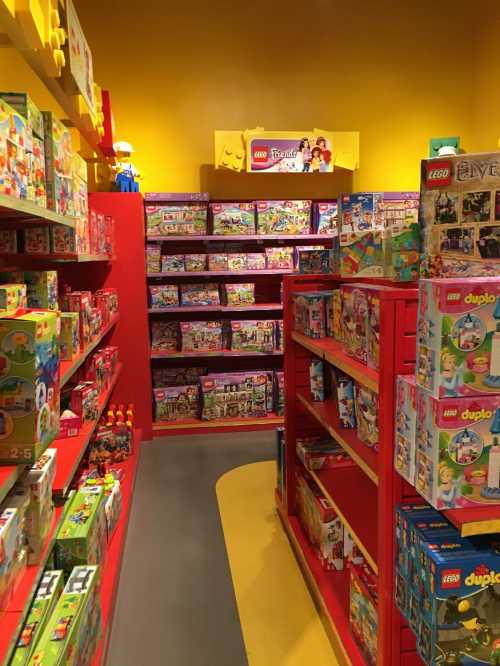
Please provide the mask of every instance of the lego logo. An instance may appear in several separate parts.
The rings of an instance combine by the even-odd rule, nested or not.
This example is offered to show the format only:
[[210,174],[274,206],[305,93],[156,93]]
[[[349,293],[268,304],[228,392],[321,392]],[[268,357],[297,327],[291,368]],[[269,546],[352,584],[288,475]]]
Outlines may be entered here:
[[449,160],[443,161],[430,160],[426,165],[426,184],[429,188],[446,186],[451,183],[452,175],[452,165]]
[[254,162],[260,163],[267,162],[269,155],[269,151],[267,147],[260,146],[253,148],[252,153],[252,158]]
[[441,588],[446,589],[460,588],[461,584],[461,569],[455,569],[453,570],[447,570],[442,572],[441,579]]

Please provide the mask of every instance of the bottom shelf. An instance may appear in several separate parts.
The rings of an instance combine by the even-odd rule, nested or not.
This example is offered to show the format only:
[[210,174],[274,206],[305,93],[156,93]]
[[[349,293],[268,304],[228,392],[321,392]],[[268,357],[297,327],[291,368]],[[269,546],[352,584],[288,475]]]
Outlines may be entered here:
[[276,492],[276,503],[279,515],[299,565],[315,603],[340,666],[366,666],[366,663],[350,631],[348,615],[349,593],[349,581],[347,572],[324,571],[316,554],[304,534],[297,518],[286,514],[278,494]]
[[208,431],[213,432],[229,432],[235,430],[237,431],[273,429],[284,424],[284,417],[273,414],[267,416],[258,418],[233,418],[219,419],[211,421],[206,421],[199,419],[186,419],[181,421],[165,422],[153,422],[153,435],[157,437],[161,436],[167,433],[171,435],[186,434],[202,434]]
[[113,619],[114,610],[121,569],[122,560],[130,515],[132,496],[133,496],[142,432],[138,429],[134,434],[134,455],[125,462],[119,465],[124,471],[124,479],[122,485],[122,511],[119,523],[108,547],[106,558],[101,574],[101,602],[103,633],[90,666],[100,666],[105,663]]

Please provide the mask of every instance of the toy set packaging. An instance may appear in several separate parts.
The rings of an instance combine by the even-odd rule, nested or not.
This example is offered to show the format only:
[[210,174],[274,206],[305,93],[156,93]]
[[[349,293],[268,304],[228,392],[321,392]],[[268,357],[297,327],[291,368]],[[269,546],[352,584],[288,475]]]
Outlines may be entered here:
[[153,368],[153,386],[156,388],[174,386],[180,386],[198,383],[200,377],[207,374],[208,371],[206,367],[190,367],[163,367]]
[[262,270],[266,269],[267,264],[266,257],[265,253],[259,252],[253,253],[247,253],[247,270]]
[[161,249],[160,244],[156,243],[146,244],[146,267],[147,273],[157,273],[162,270],[161,265]]
[[210,374],[200,378],[202,405],[202,420],[212,420],[220,418],[234,418],[265,417],[267,413],[266,402],[267,379],[264,371],[250,371],[248,372]]
[[415,457],[416,453],[415,449],[416,435],[416,386],[414,376],[406,375],[401,375],[397,377],[396,386],[396,403],[394,463],[395,468],[410,484],[415,485]]
[[208,256],[208,270],[213,271],[228,271],[228,258],[227,253],[209,253]]
[[377,293],[367,289],[368,312],[367,315],[367,365],[379,371],[380,353],[380,299]]
[[353,277],[357,276],[366,277],[383,277],[385,273],[385,233],[383,229],[373,229],[366,231],[354,231],[348,232],[342,231],[339,236],[340,254],[340,273],[342,277]]
[[50,570],[46,570],[38,587],[27,618],[24,624],[11,661],[11,666],[27,666],[32,656],[40,638],[49,620],[53,613],[58,600],[63,590],[64,585],[63,572],[59,570],[54,571]]
[[277,416],[284,416],[285,408],[285,396],[284,375],[284,371],[274,371],[274,410]]
[[225,284],[225,301],[228,306],[238,306],[251,305],[255,304],[255,284],[251,283],[244,283],[240,284],[232,283]]
[[[343,202],[342,231],[363,232],[374,229],[380,229],[384,227],[383,198],[383,194],[378,192],[362,192],[360,193],[354,193],[349,195],[349,203],[347,207]],[[346,214],[348,209],[349,215]]]
[[500,391],[500,277],[480,278],[438,280],[422,280],[419,285],[419,311],[417,337],[417,367],[416,372],[417,384],[428,391],[435,397],[449,397],[489,395]]
[[210,205],[214,235],[251,235],[255,234],[255,208],[254,203],[214,203]]
[[153,320],[151,323],[151,351],[156,353],[161,352],[175,351],[179,349],[180,333],[179,323],[159,320]]
[[50,254],[51,250],[50,234],[49,227],[31,227],[24,229],[24,252],[27,254]]
[[5,254],[17,253],[18,249],[18,242],[17,231],[14,229],[5,229],[0,231],[0,253]]
[[46,183],[48,208],[62,215],[74,215],[73,196],[73,183],[71,165],[73,151],[70,131],[50,112],[43,112]]
[[435,508],[444,509],[473,506],[474,507],[500,503],[500,400],[500,394],[480,397],[434,399],[428,392],[418,388],[416,399],[416,488]]
[[57,534],[55,544],[55,558],[57,567],[69,573],[73,567],[86,564],[92,565],[103,562],[106,551],[106,521],[104,509],[105,496],[103,487],[95,486],[90,493],[79,490],[73,495],[61,526]]
[[313,480],[302,475],[297,476],[297,515],[306,535],[314,548],[324,569],[331,570],[342,570],[344,566],[344,554],[343,541],[344,531],[343,524],[326,498]]
[[247,255],[244,253],[228,253],[227,258],[227,267],[228,271],[235,272],[245,270],[247,269]]
[[59,309],[58,302],[58,278],[57,271],[53,270],[45,271],[25,271],[24,278],[27,288],[27,303],[29,308],[39,309],[38,308],[57,311]]
[[147,233],[148,237],[186,235],[207,235],[207,221],[208,205],[205,203],[184,202],[186,203],[171,204],[159,206],[146,205],[146,215]]
[[251,320],[249,321],[231,321],[231,348],[233,351],[250,352],[257,352],[268,353],[274,351],[275,345],[275,322],[272,320]]
[[81,417],[77,415],[68,408],[61,413],[60,420],[60,429],[58,439],[64,439],[78,436],[82,426],[82,421]]
[[368,294],[365,289],[352,285],[343,285],[340,290],[341,291],[343,326],[343,347],[346,353],[350,356],[365,364],[367,363],[368,347]]
[[315,437],[297,438],[296,443],[296,452],[298,457],[306,469],[315,471],[346,466],[351,466],[355,464],[350,457],[339,444],[330,438]]
[[294,330],[310,338],[323,338],[326,334],[326,307],[325,300],[332,293],[327,291],[320,291],[316,292],[297,292],[292,294],[293,304]]
[[378,603],[378,587],[377,578],[366,563],[359,565],[351,564],[349,571],[350,575],[349,608],[349,617],[350,627],[354,637],[358,641],[367,662],[370,666],[375,666],[377,662]]
[[80,343],[83,349],[92,341],[92,295],[90,291],[69,292],[65,296],[65,305],[64,309],[69,312],[75,312],[79,313],[80,337]]
[[369,389],[358,384],[355,385],[355,409],[358,438],[370,447],[378,448],[379,433],[378,420],[378,395]]
[[191,322],[180,322],[182,352],[217,352],[222,350],[222,322],[218,321],[202,322],[204,321],[195,321]]
[[426,277],[442,277],[453,278],[498,276],[500,268],[500,237],[499,233],[500,211],[500,152],[486,154],[466,154],[423,160],[421,171],[421,203],[420,220],[423,227],[423,245],[422,274]]
[[19,283],[16,284],[13,283],[9,284],[4,284],[0,285],[0,316],[10,316],[15,314],[19,310],[25,309],[27,304],[26,291],[26,285]]
[[177,255],[161,255],[161,272],[185,272],[185,255],[175,254]]
[[0,161],[3,165],[3,173],[0,179],[0,193],[23,199],[27,199],[28,187],[28,178],[27,133],[26,121],[24,117],[0,98]]
[[0,462],[7,464],[34,462],[57,435],[59,427],[59,371],[58,318],[56,313],[44,312],[29,312],[3,321],[0,336]]
[[327,394],[327,388],[325,384],[325,372],[324,363],[318,359],[312,359],[309,367],[310,385],[311,397],[313,401],[325,401]]
[[356,420],[354,392],[354,383],[351,378],[340,373],[336,372],[334,376],[336,388],[338,408],[339,412],[340,426],[344,428],[356,428]]
[[33,138],[43,139],[44,135],[44,123],[43,116],[41,112],[27,93],[19,92],[0,92],[0,98],[10,107],[23,117],[26,122],[26,140],[25,144],[28,151],[32,151],[32,142]]
[[177,285],[158,285],[158,286],[149,286],[150,306],[153,309],[161,309],[179,306],[179,291]]
[[335,289],[331,291],[331,296],[327,298],[326,312],[327,318],[327,328],[326,330],[327,336],[332,337],[339,342],[343,342],[343,325],[342,304],[341,293],[340,289]]
[[186,386],[166,387],[153,390],[155,410],[155,421],[175,421],[199,417],[199,393],[200,389],[198,385],[188,385]]
[[98,411],[98,392],[96,383],[92,381],[82,382],[73,388],[71,395],[70,406],[72,411],[76,414],[81,417],[82,421],[91,421],[96,420]]
[[313,204],[313,233],[334,236],[338,235],[338,202],[318,202]]
[[415,281],[419,279],[420,261],[421,233],[418,223],[414,222],[413,224],[403,223],[394,224],[386,231],[386,276],[396,281],[401,282]]
[[180,286],[181,302],[181,306],[211,306],[220,305],[220,297],[218,283],[203,283],[201,284],[183,284]]
[[190,272],[197,272],[206,271],[207,254],[186,254],[184,257],[184,263],[185,271]]
[[57,666],[74,662],[74,656],[77,655],[81,664],[90,663],[100,637],[101,623],[101,614],[98,590],[99,578],[99,566],[78,566],[73,569],[49,619],[29,659],[28,666],[36,666],[41,663],[45,666]]
[[333,272],[332,267],[332,251],[327,249],[301,249],[298,252],[298,258],[297,265],[299,273],[306,274],[327,274]]
[[46,182],[45,159],[45,147],[43,139],[33,136],[32,141],[32,150],[27,153],[28,167],[27,199],[42,207],[47,207]]
[[275,331],[276,337],[275,346],[275,350],[279,352],[284,352],[284,323],[282,319],[280,320],[275,320]]
[[294,269],[294,247],[270,247],[265,249],[267,268],[275,270],[277,269],[292,270]]
[[[132,452],[133,446],[133,422],[127,421],[123,421],[127,416],[118,417],[114,415],[115,410],[110,410],[106,416],[106,423],[99,427],[92,440],[89,451],[89,462],[96,465],[103,464],[107,465],[122,462],[128,459]],[[109,495],[105,486],[106,496]]]
[[[15,586],[18,579],[18,574],[22,573],[23,542],[20,515],[16,508],[5,508],[0,513],[0,543],[2,543],[2,560],[0,563],[0,612],[6,609],[15,590]],[[18,562],[21,555],[21,572],[18,567]],[[24,566],[26,562],[24,554]]]
[[305,200],[283,200],[279,201],[256,201],[257,221],[257,234],[261,235],[272,234],[279,234],[302,235],[310,233],[311,225],[311,201]]
[[50,231],[50,235],[52,252],[56,254],[60,254],[64,255],[76,253],[76,242],[75,229],[62,225],[53,225]]

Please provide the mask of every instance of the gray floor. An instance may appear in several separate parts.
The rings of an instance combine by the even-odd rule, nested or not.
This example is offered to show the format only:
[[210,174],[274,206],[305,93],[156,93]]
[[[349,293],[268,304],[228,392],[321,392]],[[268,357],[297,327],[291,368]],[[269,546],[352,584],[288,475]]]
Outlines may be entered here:
[[251,432],[162,438],[143,445],[130,521],[107,666],[246,666],[247,662],[230,575],[215,493],[215,483],[224,472],[244,464],[271,459],[274,454],[274,432]]

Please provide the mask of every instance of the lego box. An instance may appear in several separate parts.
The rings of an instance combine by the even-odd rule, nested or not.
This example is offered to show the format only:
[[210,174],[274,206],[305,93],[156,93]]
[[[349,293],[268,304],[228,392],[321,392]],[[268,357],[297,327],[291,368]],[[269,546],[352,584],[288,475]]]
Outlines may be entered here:
[[311,221],[311,201],[307,200],[280,200],[276,201],[256,201],[257,219],[257,234],[279,234],[302,235],[310,233]]
[[57,313],[41,312],[30,312],[14,318],[0,320],[0,463],[33,463],[57,435],[59,428],[59,355],[57,321]]
[[146,205],[146,212],[147,234],[150,237],[160,236],[183,235],[206,235],[207,231],[207,219],[208,205],[203,203],[176,203],[160,206],[156,206]]
[[71,162],[73,153],[71,135],[70,131],[50,112],[43,112],[45,152],[45,161],[47,196],[47,206],[61,215],[73,215],[73,196]]
[[0,98],[0,164],[2,164],[2,174],[0,178],[0,192],[12,196],[26,200],[28,191],[28,173],[27,140],[27,122],[24,117]]
[[251,352],[272,352],[274,348],[275,323],[271,320],[253,320],[251,321],[231,321],[231,348],[234,351]]
[[181,254],[177,254],[175,255],[161,255],[161,272],[185,272],[185,255]]
[[202,420],[214,420],[220,418],[235,418],[264,417],[266,413],[266,375],[262,370],[236,373],[212,373],[200,379],[202,406]]
[[415,481],[415,458],[416,452],[415,448],[416,438],[416,386],[414,376],[399,375],[396,381],[396,419],[394,457],[394,464],[395,468],[410,484],[414,485]]
[[61,313],[60,318],[60,335],[59,339],[60,349],[60,357],[61,361],[71,361],[80,351],[80,340],[79,333],[80,329],[79,324],[79,313]]
[[222,350],[222,322],[218,321],[211,321],[207,322],[199,321],[194,321],[190,322],[181,322],[180,325],[182,348],[182,352],[217,352]]
[[498,276],[500,269],[500,152],[477,154],[464,154],[423,160],[421,168],[421,198],[420,221],[424,231],[422,273],[425,277],[475,277]]
[[199,417],[199,399],[200,387],[197,385],[188,385],[186,386],[181,386],[158,388],[153,390],[154,403],[155,407],[155,421],[175,421]]
[[39,309],[58,310],[58,275],[56,270],[48,270],[46,271],[25,271],[24,276],[27,288],[27,303],[29,308]]
[[213,231],[213,235],[251,235],[255,234],[255,207],[253,203],[212,203],[210,207],[212,217]]
[[417,363],[416,374],[417,384],[428,391],[435,397],[450,397],[490,395],[500,391],[500,277],[485,278],[421,280],[419,287],[419,305],[417,335]]

